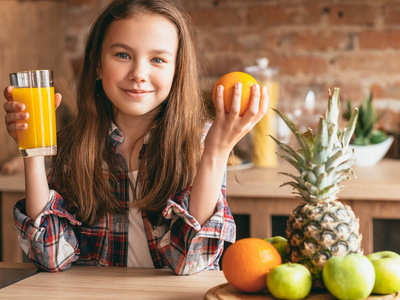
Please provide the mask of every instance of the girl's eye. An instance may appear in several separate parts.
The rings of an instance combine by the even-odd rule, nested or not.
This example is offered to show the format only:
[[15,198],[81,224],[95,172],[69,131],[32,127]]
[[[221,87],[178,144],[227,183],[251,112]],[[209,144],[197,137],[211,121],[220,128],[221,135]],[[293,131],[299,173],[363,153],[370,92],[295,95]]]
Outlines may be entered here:
[[119,58],[124,59],[128,59],[131,57],[126,53],[118,53],[115,55]]
[[158,58],[153,58],[151,61],[155,63],[160,64],[166,61],[162,60],[164,59]]

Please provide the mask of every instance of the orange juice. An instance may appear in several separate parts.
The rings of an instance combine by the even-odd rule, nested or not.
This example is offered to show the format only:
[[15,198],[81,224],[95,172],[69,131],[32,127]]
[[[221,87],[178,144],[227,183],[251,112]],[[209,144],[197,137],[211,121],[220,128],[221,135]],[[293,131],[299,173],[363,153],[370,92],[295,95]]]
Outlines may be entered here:
[[29,119],[25,121],[28,125],[28,129],[23,131],[18,131],[18,142],[19,148],[25,150],[35,148],[43,148],[52,147],[57,145],[56,136],[56,123],[55,114],[54,91],[54,87],[46,87],[18,88],[14,87],[12,94],[14,101],[24,103],[26,107],[25,111],[29,113]]

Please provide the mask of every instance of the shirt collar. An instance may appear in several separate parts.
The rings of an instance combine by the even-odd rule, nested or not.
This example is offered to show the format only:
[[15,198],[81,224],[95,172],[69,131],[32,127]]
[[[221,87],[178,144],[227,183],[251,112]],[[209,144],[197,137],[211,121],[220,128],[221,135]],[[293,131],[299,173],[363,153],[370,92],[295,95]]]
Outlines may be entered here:
[[[118,147],[123,141],[124,139],[124,135],[123,133],[114,122],[111,122],[111,126],[109,134],[109,139],[110,143],[114,149]],[[144,144],[148,144],[148,142],[151,135],[149,130],[145,135],[144,140]]]

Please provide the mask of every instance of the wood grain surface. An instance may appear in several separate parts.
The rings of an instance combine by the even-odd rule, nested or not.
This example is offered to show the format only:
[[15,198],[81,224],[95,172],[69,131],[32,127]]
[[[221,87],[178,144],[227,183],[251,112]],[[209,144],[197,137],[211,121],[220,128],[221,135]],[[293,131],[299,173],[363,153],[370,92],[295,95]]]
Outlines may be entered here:
[[[73,266],[69,269],[61,272],[52,273],[48,272],[41,272],[1,289],[0,290],[0,299],[101,299],[170,300],[202,300],[207,291],[214,286],[227,282],[222,271],[205,271],[189,276],[178,276],[168,269],[146,269],[115,267],[83,266]],[[8,264],[0,263],[0,269],[5,268],[18,268],[21,264]]]

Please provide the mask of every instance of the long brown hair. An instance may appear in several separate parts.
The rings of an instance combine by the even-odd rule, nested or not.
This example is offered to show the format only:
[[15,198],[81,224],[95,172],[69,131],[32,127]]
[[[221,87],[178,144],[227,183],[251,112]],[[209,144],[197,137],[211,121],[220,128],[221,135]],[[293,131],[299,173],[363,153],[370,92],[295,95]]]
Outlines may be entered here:
[[138,200],[134,203],[153,223],[159,225],[165,223],[161,215],[169,196],[193,183],[201,153],[201,136],[205,125],[206,115],[198,81],[198,67],[190,27],[190,21],[176,2],[171,0],[115,0],[107,7],[94,24],[88,37],[82,74],[78,86],[77,99],[78,115],[60,134],[59,151],[53,165],[53,174],[57,184],[54,188],[60,192],[71,212],[76,214],[78,219],[88,225],[92,225],[108,212],[121,212],[125,209],[121,202],[113,193],[113,188],[117,183],[118,173],[127,171],[108,143],[108,138],[114,117],[112,104],[105,94],[100,80],[96,80],[97,70],[101,55],[101,47],[107,29],[113,21],[129,18],[141,13],[155,13],[164,16],[177,26],[179,41],[175,73],[170,94],[162,104],[159,113],[150,125],[150,137],[139,167],[139,181]]

